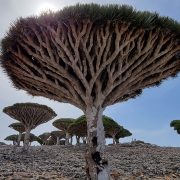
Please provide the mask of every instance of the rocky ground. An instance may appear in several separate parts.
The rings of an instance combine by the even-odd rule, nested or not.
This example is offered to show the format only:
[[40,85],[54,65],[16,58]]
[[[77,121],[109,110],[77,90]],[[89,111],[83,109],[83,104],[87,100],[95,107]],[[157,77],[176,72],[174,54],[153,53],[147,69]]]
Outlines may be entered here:
[[[85,179],[85,172],[83,168],[85,165],[84,155],[85,147],[69,146],[53,146],[31,147],[29,154],[22,152],[22,148],[18,147],[0,145],[0,179],[17,180],[26,180],[33,179],[31,180],[42,179],[51,180],[55,179],[70,180],[77,179],[81,180]],[[161,147],[144,144],[121,144],[123,145],[107,146],[106,151],[106,155],[109,160],[111,167],[111,175],[112,179],[127,180],[146,180],[150,179],[154,180],[163,179],[169,180],[173,179],[180,180],[180,148],[165,147]]]

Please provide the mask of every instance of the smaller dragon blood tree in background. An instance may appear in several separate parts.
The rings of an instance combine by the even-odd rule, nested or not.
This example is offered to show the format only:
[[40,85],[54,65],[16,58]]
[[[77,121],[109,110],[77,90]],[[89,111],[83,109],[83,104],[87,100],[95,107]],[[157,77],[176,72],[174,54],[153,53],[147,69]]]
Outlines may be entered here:
[[39,125],[48,121],[56,117],[56,113],[50,108],[44,105],[42,105],[35,103],[18,103],[11,106],[5,107],[2,111],[11,117],[21,122],[25,129],[24,145],[24,150],[28,150],[29,146],[30,136],[30,131],[35,128]]
[[18,141],[18,135],[16,134],[11,135],[7,136],[4,140],[8,141],[12,141],[13,143],[13,145],[17,145]]
[[56,139],[56,145],[60,145],[60,141],[61,139],[66,137],[66,133],[63,131],[55,130],[57,131],[52,131],[51,134],[52,137],[53,135]]
[[176,130],[179,135],[180,133],[180,120],[173,120],[172,122],[171,120],[170,126],[175,128],[173,129]]
[[22,138],[22,133],[26,131],[24,125],[22,123],[18,122],[17,123],[13,123],[9,125],[9,127],[19,132],[17,143],[18,146],[20,146],[21,136]]
[[74,121],[74,119],[70,118],[60,118],[62,119],[58,119],[56,120],[52,123],[54,127],[58,128],[59,130],[64,131],[66,136],[65,139],[65,145],[68,145],[69,144],[70,134],[68,130],[68,128]]

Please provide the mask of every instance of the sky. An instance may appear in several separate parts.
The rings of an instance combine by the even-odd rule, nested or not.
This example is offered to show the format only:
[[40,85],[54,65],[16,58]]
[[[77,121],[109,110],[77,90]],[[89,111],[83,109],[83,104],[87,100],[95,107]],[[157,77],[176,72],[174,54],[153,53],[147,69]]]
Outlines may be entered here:
[[[173,146],[180,147],[180,136],[169,125],[172,119],[180,119],[180,75],[175,79],[170,78],[163,82],[161,86],[145,89],[141,95],[135,99],[122,103],[120,103],[107,107],[103,114],[109,116],[127,129],[131,131],[133,135],[130,137],[124,138],[119,141],[124,142],[130,142],[132,139],[141,140],[145,142],[162,146]],[[70,1],[64,0],[0,0],[0,40],[4,37],[10,26],[18,17],[25,17],[36,14],[40,14],[41,11],[47,9],[47,7],[53,10],[61,9],[66,6],[73,5],[77,3],[85,3],[112,4],[124,4],[131,5],[136,9],[142,11],[144,10],[158,13],[162,16],[168,16],[180,22],[180,12],[179,14],[180,5],[179,0],[150,0],[112,0],[86,1],[78,0],[80,1],[72,0]],[[15,104],[13,103],[30,102],[34,102],[46,105],[52,108],[57,114],[56,118],[44,124],[38,126],[36,129],[32,130],[32,133],[39,135],[45,132],[49,132],[56,129],[52,125],[53,121],[58,118],[64,118],[68,117],[72,118],[76,118],[83,114],[83,112],[77,108],[71,105],[49,100],[47,98],[39,97],[32,97],[22,90],[17,90],[13,87],[11,82],[0,67],[0,141],[8,142],[4,141],[5,137],[11,134],[15,134],[17,132],[8,127],[10,123],[17,122],[2,112],[3,108]],[[112,141],[108,140],[109,144]]]

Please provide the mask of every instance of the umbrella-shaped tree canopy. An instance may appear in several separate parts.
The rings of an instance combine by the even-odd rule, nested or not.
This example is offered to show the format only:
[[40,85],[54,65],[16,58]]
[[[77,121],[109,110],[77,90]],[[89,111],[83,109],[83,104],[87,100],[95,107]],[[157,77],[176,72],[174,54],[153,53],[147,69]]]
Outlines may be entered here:
[[11,28],[8,34],[2,41],[2,61],[1,63],[17,88],[23,89],[34,95],[40,95],[63,102],[69,102],[84,110],[87,108],[87,100],[98,102],[100,94],[104,97],[101,101],[101,105],[105,107],[114,103],[126,100],[140,94],[143,88],[159,84],[160,81],[170,76],[174,76],[180,70],[179,59],[180,46],[179,39],[180,25],[175,21],[166,17],[160,17],[157,13],[141,12],[136,12],[132,7],[115,5],[101,6],[94,4],[89,5],[79,5],[66,8],[56,13],[46,14],[39,17],[20,18]]
[[87,136],[87,122],[85,118],[85,116],[82,116],[78,118],[71,124],[70,125],[68,129],[68,132],[73,135],[80,136],[78,137],[83,137]]
[[180,70],[180,25],[175,21],[169,18],[161,17],[156,13],[142,12],[137,12],[132,7],[114,5],[100,6],[95,4],[83,5],[78,5],[66,8],[55,13],[45,14],[38,17],[20,18],[11,28],[7,35],[2,42],[2,65],[12,80],[16,88],[22,89],[35,96],[42,96],[62,102],[70,103],[83,110],[87,118],[88,132],[87,140],[88,144],[87,160],[88,166],[89,178],[93,179],[97,179],[102,175],[106,180],[108,175],[107,163],[103,163],[100,169],[98,166],[101,161],[101,157],[98,157],[99,161],[93,156],[97,155],[100,156],[100,152],[103,152],[105,141],[104,130],[102,120],[102,112],[107,106],[133,98],[139,95],[144,88],[159,85],[161,81],[171,76],[175,76]]
[[119,132],[115,135],[115,139],[116,143],[119,143],[119,139],[122,138],[127,137],[132,135],[132,133],[128,130],[126,129],[122,126]]
[[21,136],[22,138],[22,133],[26,131],[26,130],[23,124],[19,122],[15,123],[13,123],[9,125],[9,127],[19,132],[18,141],[17,140],[17,145],[20,146]]
[[[14,134],[9,136],[8,136],[3,140],[12,141],[17,141],[18,139],[18,135]],[[30,134],[30,142],[37,141],[38,137],[31,133]],[[25,134],[23,132],[21,139],[21,141],[24,141]]]
[[53,122],[53,126],[65,132],[66,136],[66,145],[70,144],[69,143],[70,133],[69,134],[68,129],[71,123],[72,124],[74,121],[74,119],[70,118],[60,118],[62,119],[58,119]]
[[55,130],[57,131],[52,131],[51,133],[51,137],[54,139],[56,139],[56,145],[59,145],[60,143],[60,139],[65,138],[66,137],[66,133],[63,131]]
[[17,142],[18,138],[18,135],[16,134],[11,135],[7,136],[4,140],[9,141],[13,141]]
[[13,123],[9,125],[9,127],[21,133],[25,132],[25,128],[23,124],[18,122],[17,123]]
[[21,122],[23,125],[26,131],[26,134],[24,140],[24,149],[27,150],[28,150],[29,143],[30,137],[30,131],[39,125],[48,121],[52,119],[56,116],[56,113],[50,108],[48,106],[42,105],[35,103],[17,103],[12,106],[6,107],[3,110],[3,112],[7,114],[11,117]]
[[61,138],[65,138],[65,132],[63,131],[55,130],[57,131],[52,131],[51,134],[52,136],[59,137],[61,140]]
[[42,105],[35,103],[17,103],[12,106],[6,107],[3,110],[3,112],[7,114],[11,117],[19,121],[23,124],[25,128],[28,128],[33,129],[39,125],[48,121],[52,119],[56,116],[56,113],[50,108],[44,105]]
[[103,122],[104,128],[106,133],[112,136],[117,134],[117,132],[119,132],[121,128],[121,126],[111,118],[107,116],[103,116]]
[[180,133],[180,120],[173,120],[172,122],[171,120],[170,126],[175,128],[173,129],[176,130],[179,135]]
[[62,131],[67,132],[68,130],[68,128],[70,125],[71,124],[74,122],[74,119],[70,118],[60,118],[62,119],[58,119],[53,122],[53,126],[61,130]]

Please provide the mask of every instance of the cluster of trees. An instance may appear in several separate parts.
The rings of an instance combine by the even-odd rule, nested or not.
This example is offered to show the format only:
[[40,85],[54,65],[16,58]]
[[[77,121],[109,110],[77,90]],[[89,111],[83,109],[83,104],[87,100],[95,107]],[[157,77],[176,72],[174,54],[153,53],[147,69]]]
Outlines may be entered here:
[[[144,88],[160,85],[161,81],[171,76],[175,77],[180,70],[180,24],[175,21],[165,17],[160,17],[157,13],[139,12],[130,7],[114,5],[104,6],[94,4],[90,4],[78,5],[66,8],[56,13],[44,14],[38,17],[22,18],[17,21],[10,30],[2,41],[2,66],[9,76],[17,89],[22,89],[34,96],[43,96],[61,102],[73,104],[84,112],[87,120],[87,134],[88,150],[86,154],[86,160],[87,164],[86,169],[88,179],[109,180],[109,169],[107,160],[102,159],[102,155],[105,147],[105,136],[102,117],[104,109],[108,106],[120,102],[139,96]],[[26,130],[26,134],[34,127],[24,123]],[[116,140],[117,134],[112,131],[108,134]],[[69,136],[66,132],[66,145]],[[24,143],[27,144],[27,135],[25,139]]]
[[24,143],[24,150],[28,150],[30,141],[30,134],[31,130],[35,128],[39,125],[48,121],[56,117],[56,113],[50,108],[48,106],[42,105],[35,103],[16,103],[16,104],[4,108],[3,111],[5,113],[14,119],[19,121],[20,123],[11,124],[10,127],[19,132],[17,143],[19,145],[22,138],[22,133],[25,132],[24,135],[23,141]]
[[[102,120],[103,118],[103,124],[105,132],[105,137],[108,138],[112,138],[113,140],[113,144],[117,144],[119,143],[119,139],[124,137],[131,136],[132,134],[131,132],[126,129],[122,126],[121,126],[111,118],[104,115],[103,114]],[[86,141],[87,133],[87,120],[85,115],[82,116],[78,118],[70,125],[68,129],[69,129],[70,134],[72,134],[76,136],[76,140],[78,144],[81,137],[84,142]]]
[[[12,106],[6,107],[2,111],[20,122],[13,123],[8,126],[15,130],[19,133],[18,135],[14,134],[9,136],[5,138],[5,140],[12,141],[14,145],[20,146],[20,142],[23,141],[24,149],[27,150],[32,141],[36,141],[41,144],[46,145],[55,145],[66,144],[64,145],[72,144],[73,140],[73,136],[75,136],[77,146],[80,142],[80,137],[83,143],[86,143],[87,135],[87,120],[85,115],[82,116],[76,119],[68,118],[63,118],[55,120],[52,124],[58,129],[54,131],[50,132],[46,132],[38,136],[38,137],[31,133],[30,134],[31,130],[35,128],[39,125],[48,121],[54,118],[56,114],[52,109],[46,106],[35,103],[19,103]],[[121,126],[111,118],[103,115],[103,123],[105,131],[106,138],[113,138],[113,144],[118,143],[120,138],[133,135],[129,131]],[[64,140],[61,139],[66,139]]]

